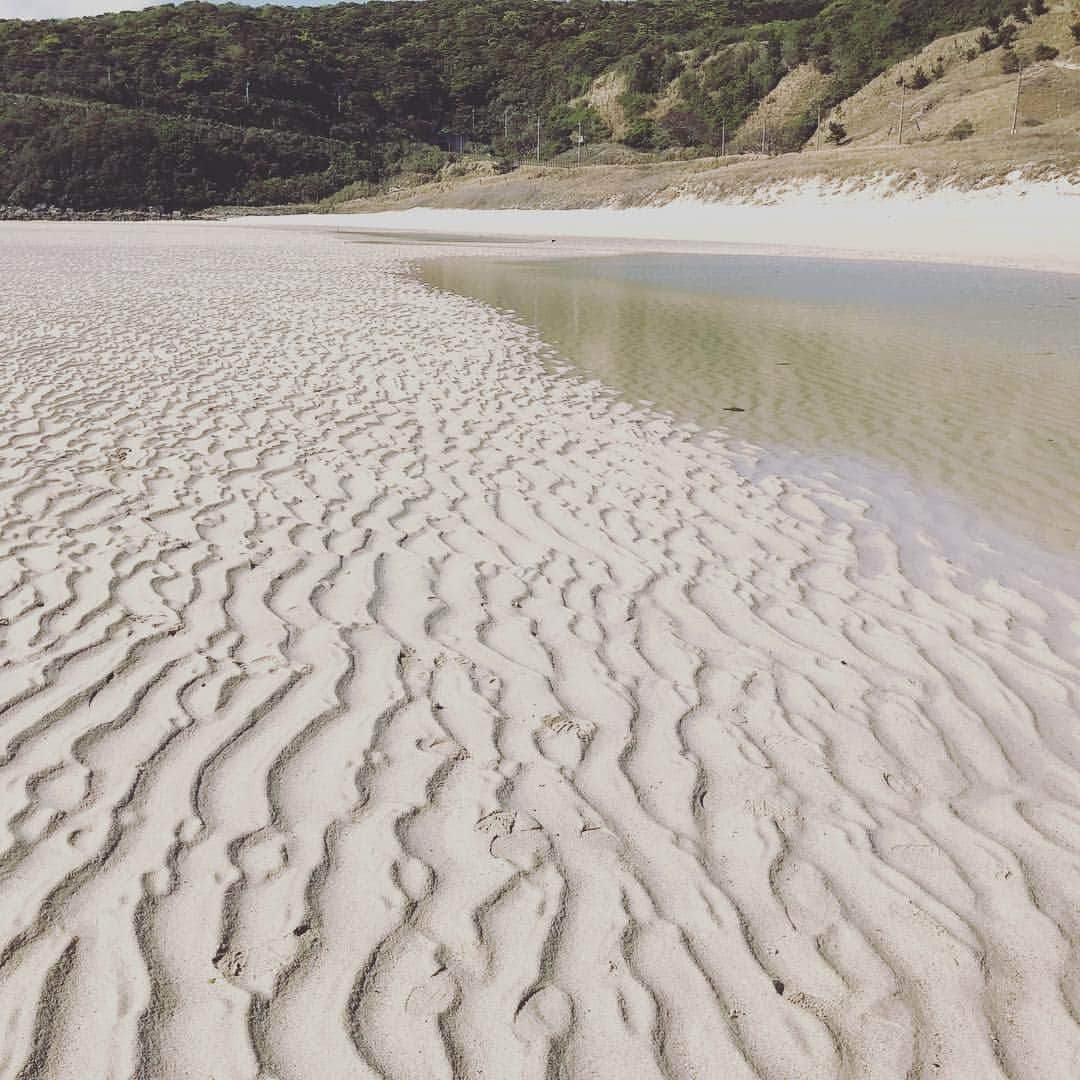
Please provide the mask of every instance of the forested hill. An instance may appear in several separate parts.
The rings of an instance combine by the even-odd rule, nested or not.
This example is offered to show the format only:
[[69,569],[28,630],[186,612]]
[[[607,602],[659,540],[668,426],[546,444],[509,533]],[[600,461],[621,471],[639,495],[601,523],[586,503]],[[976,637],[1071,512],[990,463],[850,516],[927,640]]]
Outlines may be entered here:
[[185,3],[92,18],[49,21],[0,21],[0,204],[49,203],[81,209],[145,206],[192,208],[219,203],[264,203],[320,198],[349,182],[386,175],[457,135],[509,159],[532,144],[539,115],[547,151],[562,148],[579,123],[594,140],[611,134],[585,97],[597,76],[616,70],[629,113],[640,113],[660,93],[678,97],[681,122],[668,128],[638,125],[623,137],[639,146],[712,145],[723,123],[734,127],[792,66],[808,61],[834,73],[831,93],[838,98],[854,90],[892,62],[942,34],[1023,13],[1027,0],[638,0],[618,4],[595,0],[418,0],[298,8]]

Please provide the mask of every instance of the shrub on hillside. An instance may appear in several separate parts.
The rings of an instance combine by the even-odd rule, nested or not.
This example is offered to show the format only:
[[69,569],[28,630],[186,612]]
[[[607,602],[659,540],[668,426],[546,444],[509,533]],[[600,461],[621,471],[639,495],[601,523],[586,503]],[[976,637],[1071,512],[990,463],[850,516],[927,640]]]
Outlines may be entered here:
[[683,109],[672,109],[660,119],[659,126],[666,135],[668,141],[672,146],[689,147],[701,146],[710,142],[712,133],[707,121],[692,111]]
[[827,141],[838,146],[846,142],[848,137],[846,128],[841,122],[833,120],[829,122],[828,127]]
[[1073,23],[1070,27],[1070,31],[1075,42],[1080,43],[1080,21]]
[[419,175],[432,177],[436,175],[449,159],[449,154],[434,146],[425,145],[409,148],[401,159],[399,166],[400,171],[406,173],[415,173]]
[[653,120],[646,117],[637,117],[628,124],[622,139],[624,144],[633,148],[643,150],[649,150],[656,149],[666,141],[661,137]]
[[912,75],[910,85],[912,89],[919,90],[928,86],[932,82],[930,78],[922,67],[918,65]]
[[661,77],[662,83],[666,84],[672,82],[680,76],[685,68],[685,62],[679,54],[673,52],[666,56],[661,69]]
[[1046,14],[1048,11],[1048,7],[1045,0],[1030,0],[1029,7],[1030,13],[1034,16],[1040,16]]
[[1010,74],[1018,72],[1021,66],[1019,58],[1012,48],[1003,51],[1000,61],[1000,66],[1003,73]]
[[1007,6],[1010,16],[1014,18],[1019,22],[1025,23],[1030,22],[1031,17],[1028,10],[1028,4],[1027,0],[1008,0]]
[[1000,47],[1009,48],[1013,45],[1018,35],[1017,27],[1011,23],[1006,23],[1001,26],[997,33],[997,43]]
[[948,138],[957,141],[962,141],[967,139],[975,134],[975,128],[971,120],[965,118],[953,126],[948,133]]
[[1035,45],[1033,53],[1033,57],[1035,61],[1046,61],[1055,59],[1059,54],[1059,49],[1041,42]]
[[646,94],[634,91],[627,91],[619,96],[618,101],[628,119],[632,120],[642,116],[653,106],[655,100]]
[[976,39],[976,43],[982,52],[988,52],[994,48],[996,44],[994,36],[988,30],[982,30]]

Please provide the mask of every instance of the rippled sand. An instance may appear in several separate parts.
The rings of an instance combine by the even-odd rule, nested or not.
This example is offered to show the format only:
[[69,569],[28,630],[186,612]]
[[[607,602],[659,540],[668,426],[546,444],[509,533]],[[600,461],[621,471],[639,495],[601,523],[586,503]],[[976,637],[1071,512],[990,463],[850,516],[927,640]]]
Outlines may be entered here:
[[781,478],[749,482],[722,438],[616,402],[598,386],[547,374],[531,333],[480,303],[430,290],[405,274],[409,250],[318,236],[202,227],[113,225],[0,228],[0,401],[0,739],[0,1077],[439,1078],[1054,1078],[1075,1075],[1080,1061],[1079,590],[1075,575],[1040,581],[1029,566],[989,579],[972,575],[929,529],[903,546],[842,487]]

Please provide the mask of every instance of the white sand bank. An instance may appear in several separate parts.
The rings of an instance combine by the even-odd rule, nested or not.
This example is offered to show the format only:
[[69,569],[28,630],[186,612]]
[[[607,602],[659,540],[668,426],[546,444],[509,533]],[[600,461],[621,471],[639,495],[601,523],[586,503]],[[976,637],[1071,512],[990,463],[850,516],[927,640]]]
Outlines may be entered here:
[[197,226],[0,226],[0,448],[0,1078],[452,1079],[833,1080],[837,1077],[1044,1080],[1075,1075],[1080,1064],[1080,598],[1075,576],[1042,583],[1023,568],[994,580],[968,574],[928,526],[915,560],[840,486],[742,477],[722,439],[613,402],[599,387],[546,376],[531,336],[504,315],[397,275],[411,251],[304,233]]
[[958,262],[1080,273],[1080,187],[1063,182],[1017,183],[969,192],[944,189],[932,193],[892,192],[886,184],[871,185],[860,191],[824,192],[815,184],[763,194],[764,203],[704,203],[686,200],[660,206],[623,209],[531,210],[416,209],[365,214],[304,215],[232,219],[232,224],[285,226],[299,224],[380,231],[612,239],[699,244],[749,245],[781,253],[827,252],[834,255]]

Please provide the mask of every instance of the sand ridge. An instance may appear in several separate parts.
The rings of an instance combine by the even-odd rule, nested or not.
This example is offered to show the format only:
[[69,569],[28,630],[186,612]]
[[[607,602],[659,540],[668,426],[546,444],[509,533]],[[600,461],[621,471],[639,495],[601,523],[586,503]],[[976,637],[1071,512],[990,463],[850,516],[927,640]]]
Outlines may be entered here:
[[1078,659],[1079,601],[1072,582],[972,578],[926,533],[917,560],[841,488],[743,476],[723,438],[615,401],[599,384],[546,375],[534,337],[506,316],[410,279],[408,249],[298,233],[191,226],[15,226],[2,229],[0,476],[0,1077],[585,1078],[1066,1077],[1080,1068]]

